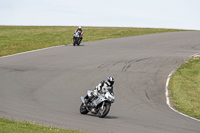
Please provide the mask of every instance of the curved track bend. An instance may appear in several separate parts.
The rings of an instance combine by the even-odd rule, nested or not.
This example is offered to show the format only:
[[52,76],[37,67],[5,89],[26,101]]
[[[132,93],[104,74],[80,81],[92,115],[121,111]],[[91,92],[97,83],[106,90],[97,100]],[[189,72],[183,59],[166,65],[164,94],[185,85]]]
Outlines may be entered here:
[[[169,73],[192,55],[200,51],[200,32],[196,31],[188,31],[182,32],[164,33],[102,40],[82,43],[82,46],[76,47],[69,45],[27,53],[9,57],[0,58],[0,117],[5,117],[18,120],[32,121],[43,124],[56,126],[69,129],[77,129],[90,132],[100,132],[129,133],[133,132],[138,133],[200,133],[200,122],[188,118],[174,112],[166,105],[165,92],[165,84]],[[101,119],[92,115],[81,115],[79,112],[79,107],[81,103],[80,96],[85,95],[88,89],[92,90],[100,81],[107,78],[107,76],[113,76],[116,81],[114,85],[115,90],[116,100],[114,104],[112,104],[111,109],[107,117]]]

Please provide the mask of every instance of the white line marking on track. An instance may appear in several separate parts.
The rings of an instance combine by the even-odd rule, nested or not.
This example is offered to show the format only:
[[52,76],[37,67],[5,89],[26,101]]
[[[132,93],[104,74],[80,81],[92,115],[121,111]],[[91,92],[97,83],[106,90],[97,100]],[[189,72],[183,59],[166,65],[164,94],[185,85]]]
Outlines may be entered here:
[[20,53],[9,55],[0,57],[0,59],[3,58],[5,58],[14,56],[23,54],[35,52],[49,49],[54,48],[65,46],[66,45],[59,45],[61,46],[56,46],[44,48],[30,51],[28,51]]
[[[200,122],[200,120],[187,115],[180,112],[172,107],[170,103],[169,94],[168,87],[171,76],[172,76],[176,69],[174,69],[168,76],[166,83],[165,89],[166,103],[169,107],[171,109],[177,113],[178,113],[184,116],[197,121]],[[197,54],[193,54],[192,56],[189,57],[196,56],[200,56],[199,53],[195,53]]]

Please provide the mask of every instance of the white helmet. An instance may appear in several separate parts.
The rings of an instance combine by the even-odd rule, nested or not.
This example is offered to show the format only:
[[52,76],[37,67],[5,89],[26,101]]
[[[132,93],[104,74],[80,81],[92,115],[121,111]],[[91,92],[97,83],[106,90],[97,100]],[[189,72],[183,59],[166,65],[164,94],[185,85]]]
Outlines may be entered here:
[[81,29],[81,26],[79,26],[79,29]]

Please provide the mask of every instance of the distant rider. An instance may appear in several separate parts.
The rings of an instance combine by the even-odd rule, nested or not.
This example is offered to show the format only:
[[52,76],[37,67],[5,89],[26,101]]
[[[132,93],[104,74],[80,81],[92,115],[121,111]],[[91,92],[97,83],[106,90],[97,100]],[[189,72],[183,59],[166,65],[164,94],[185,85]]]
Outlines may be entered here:
[[[80,38],[82,43],[83,36],[83,32],[81,28],[81,26],[79,26],[78,29],[75,30],[74,34],[79,31],[81,32],[81,37]],[[74,36],[73,35],[73,37],[74,37]]]
[[88,97],[88,95],[84,98],[89,100],[86,101],[86,104],[91,98],[96,97],[97,97],[98,93],[103,93],[104,94],[108,91],[112,93],[113,93],[113,89],[114,79],[113,77],[108,77],[106,81],[104,81],[104,80],[99,83],[95,88],[93,91],[93,93],[91,97]]

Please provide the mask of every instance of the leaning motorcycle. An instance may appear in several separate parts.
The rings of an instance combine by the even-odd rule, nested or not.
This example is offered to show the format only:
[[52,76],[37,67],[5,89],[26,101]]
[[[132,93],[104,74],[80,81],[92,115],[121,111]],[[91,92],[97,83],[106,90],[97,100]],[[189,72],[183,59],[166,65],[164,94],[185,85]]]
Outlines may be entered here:
[[[108,90],[105,94],[103,93],[98,93],[98,95],[97,96],[90,99],[86,99],[86,97],[92,97],[92,95],[93,91],[88,90],[87,92],[87,96],[84,98],[85,97],[81,96],[82,105],[81,103],[80,109],[80,113],[83,114],[87,114],[89,112],[93,114],[96,114],[99,118],[103,118],[104,117],[109,113],[110,109],[112,103],[114,103],[115,97],[113,91],[114,90]],[[86,102],[87,101],[89,102]]]
[[81,42],[81,31],[77,31],[79,32],[74,33],[73,38],[73,45],[74,47],[77,43],[77,46],[79,46]]

